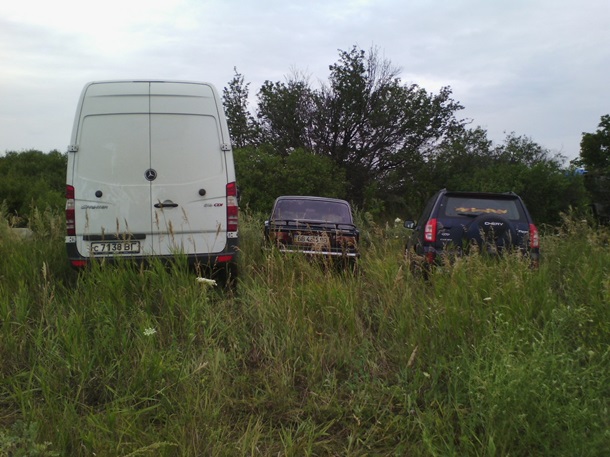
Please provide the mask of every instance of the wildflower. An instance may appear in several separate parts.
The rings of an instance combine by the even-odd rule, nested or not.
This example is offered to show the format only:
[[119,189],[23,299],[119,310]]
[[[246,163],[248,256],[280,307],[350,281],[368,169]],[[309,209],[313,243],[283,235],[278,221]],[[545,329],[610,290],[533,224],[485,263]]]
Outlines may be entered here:
[[43,262],[41,271],[42,271],[43,278],[46,283],[49,275],[49,269],[47,264],[45,263],[47,262]]
[[401,225],[402,223],[402,219],[398,217],[394,220],[394,226],[397,227]]
[[155,334],[157,332],[156,329],[151,327],[152,328],[146,328],[143,332],[145,336],[151,336]]
[[408,367],[412,366],[415,360],[418,351],[418,347],[417,344],[412,352],[407,364],[407,368]]
[[210,286],[216,286],[217,284],[218,283],[214,280],[201,277],[198,277],[197,280],[199,283]]

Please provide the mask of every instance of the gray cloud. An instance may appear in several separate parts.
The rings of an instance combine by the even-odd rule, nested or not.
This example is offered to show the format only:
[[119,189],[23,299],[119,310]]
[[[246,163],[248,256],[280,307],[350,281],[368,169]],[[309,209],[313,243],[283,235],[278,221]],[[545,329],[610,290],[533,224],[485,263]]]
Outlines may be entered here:
[[[264,80],[280,81],[294,69],[310,75],[313,82],[328,79],[328,66],[338,60],[338,49],[348,50],[353,44],[367,50],[373,45],[402,72],[402,80],[436,92],[441,86],[451,86],[456,99],[466,107],[462,114],[488,130],[491,140],[502,142],[505,131],[526,135],[543,146],[575,158],[582,131],[595,131],[601,115],[610,113],[607,81],[610,64],[610,31],[606,24],[610,11],[608,0],[528,0],[442,0],[438,1],[366,0],[315,1],[294,3],[278,0],[251,2],[238,0],[210,1],[173,0],[148,2],[124,0],[130,7],[118,18],[100,8],[97,15],[76,10],[79,2],[57,0],[53,7],[32,18],[18,6],[0,6],[0,57],[4,65],[0,77],[0,151],[34,148],[46,151],[57,148],[63,151],[69,139],[74,110],[82,86],[89,80],[124,78],[144,78],[206,80],[216,84],[220,90],[230,81],[235,65],[256,92]],[[35,8],[36,0],[30,0],[25,8]]]

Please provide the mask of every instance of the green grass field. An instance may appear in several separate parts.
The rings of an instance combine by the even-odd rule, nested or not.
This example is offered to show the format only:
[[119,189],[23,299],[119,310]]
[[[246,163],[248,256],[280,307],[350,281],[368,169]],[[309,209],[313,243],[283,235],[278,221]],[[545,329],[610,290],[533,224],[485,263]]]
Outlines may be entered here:
[[362,223],[362,257],[356,274],[339,272],[309,261],[262,250],[262,221],[250,215],[241,215],[241,269],[236,293],[203,284],[178,260],[170,270],[156,263],[145,269],[128,263],[76,272],[69,268],[64,249],[64,230],[61,216],[34,214],[31,239],[18,237],[2,222],[0,228],[0,456],[378,456],[607,456],[610,449],[610,258],[609,233],[573,219],[542,236],[543,261],[538,271],[531,271],[523,258],[510,256],[497,261],[472,256],[434,273],[428,283],[412,278],[402,255],[405,232],[399,229]]

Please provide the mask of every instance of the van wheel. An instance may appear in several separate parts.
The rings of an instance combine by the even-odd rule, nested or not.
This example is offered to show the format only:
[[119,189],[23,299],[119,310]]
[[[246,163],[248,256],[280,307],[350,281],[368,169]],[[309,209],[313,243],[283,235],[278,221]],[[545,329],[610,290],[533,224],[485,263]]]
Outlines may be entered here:
[[228,264],[222,267],[221,267],[215,272],[215,276],[219,283],[224,288],[229,291],[236,292],[237,288],[237,280],[238,272],[236,264]]

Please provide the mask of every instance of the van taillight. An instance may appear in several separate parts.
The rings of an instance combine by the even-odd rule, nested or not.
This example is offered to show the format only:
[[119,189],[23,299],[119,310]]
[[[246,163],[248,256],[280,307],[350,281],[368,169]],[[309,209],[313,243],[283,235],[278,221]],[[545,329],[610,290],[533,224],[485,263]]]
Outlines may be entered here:
[[435,242],[436,240],[437,228],[437,219],[431,219],[426,223],[424,231],[424,240],[428,242]]
[[237,191],[237,187],[235,182],[227,183],[226,190],[227,212],[227,232],[238,232],[238,210]]
[[67,236],[75,236],[75,191],[73,186],[67,185],[66,188],[66,205],[65,209]]
[[529,238],[530,248],[539,248],[539,235],[537,227],[533,224],[529,224]]

